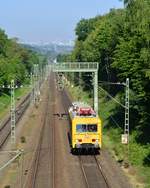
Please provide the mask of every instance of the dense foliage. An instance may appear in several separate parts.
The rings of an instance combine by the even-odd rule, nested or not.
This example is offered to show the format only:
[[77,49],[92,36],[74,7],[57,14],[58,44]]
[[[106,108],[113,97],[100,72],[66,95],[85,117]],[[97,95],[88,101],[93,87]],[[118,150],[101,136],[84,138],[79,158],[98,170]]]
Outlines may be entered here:
[[[112,9],[109,13],[103,16],[98,16],[92,19],[82,19],[77,25],[76,29],[76,33],[77,37],[73,53],[69,56],[69,60],[76,61],[82,61],[99,62],[99,81],[120,82],[124,82],[128,76],[130,80],[130,87],[132,95],[130,97],[130,131],[136,132],[135,141],[140,144],[149,147],[150,141],[150,70],[150,4],[150,0],[124,0],[125,8],[116,10]],[[118,87],[111,86],[104,89],[110,90],[108,92],[114,96],[118,93],[119,89],[119,85]],[[113,116],[120,114],[120,108],[118,108]],[[84,83],[87,84],[89,79],[83,79]],[[67,60],[67,57],[64,58]]]
[[[34,52],[28,49],[17,43],[17,39],[9,39],[5,33],[1,28],[0,31],[0,85],[9,85],[11,80],[14,79],[16,84],[20,85],[21,84],[26,80],[26,76],[30,74],[33,70],[33,65],[39,63],[39,59],[38,55]],[[4,89],[3,90],[5,93]]]

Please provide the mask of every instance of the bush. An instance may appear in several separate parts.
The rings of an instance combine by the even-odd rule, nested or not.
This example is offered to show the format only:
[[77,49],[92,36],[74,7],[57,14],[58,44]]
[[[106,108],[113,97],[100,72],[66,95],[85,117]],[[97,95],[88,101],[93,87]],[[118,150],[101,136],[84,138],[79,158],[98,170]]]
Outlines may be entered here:
[[23,136],[21,136],[20,141],[21,139],[21,143],[26,143],[26,138]]

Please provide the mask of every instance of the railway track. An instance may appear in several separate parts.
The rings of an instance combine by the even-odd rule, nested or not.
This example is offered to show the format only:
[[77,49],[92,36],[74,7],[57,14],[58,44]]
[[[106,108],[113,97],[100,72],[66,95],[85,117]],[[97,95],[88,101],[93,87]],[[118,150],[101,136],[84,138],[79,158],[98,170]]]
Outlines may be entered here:
[[[32,162],[30,170],[30,172],[28,175],[27,180],[24,184],[24,188],[35,188],[50,187],[54,188],[57,187],[57,183],[55,180],[55,153],[54,149],[55,141],[55,120],[56,119],[51,116],[55,113],[55,104],[53,100],[56,95],[54,87],[53,77],[51,75],[50,85],[49,83],[50,88],[48,90],[53,91],[46,99],[45,106],[41,122],[41,126],[36,148],[32,158]],[[100,165],[99,161],[97,159],[96,155],[79,155],[81,156],[77,156],[77,157],[79,161],[79,167],[81,168],[81,172],[83,175],[83,184],[85,181],[85,187],[90,188],[110,188],[107,179],[103,173],[102,168]],[[67,113],[68,106],[70,106],[71,101],[65,91],[61,91],[63,104],[65,112]]]
[[[97,155],[79,155],[78,157],[80,165],[84,180],[85,180],[85,184],[87,188],[111,188],[105,175],[103,172],[102,167],[96,156]],[[71,100],[66,91],[62,91],[62,99],[65,112],[66,113],[68,113],[68,108],[71,104]]]
[[109,184],[108,183],[107,179],[102,170],[102,168],[95,155],[89,155],[83,156],[85,155],[80,155],[79,158],[80,165],[83,175],[85,182],[87,188],[110,188]]
[[31,172],[26,181],[25,184],[24,188],[34,188],[51,187],[55,187],[55,159],[54,155],[55,131],[54,120],[52,117],[54,108],[53,107],[50,102],[53,94],[52,93],[51,97],[48,91],[48,96],[45,103],[46,104],[45,109],[43,113],[43,118],[41,122],[41,127],[38,141],[33,158],[31,166]]
[[[2,147],[6,142],[11,132],[11,120],[10,115],[2,124],[0,128],[0,148],[2,148]],[[29,93],[18,106],[15,113],[16,115],[16,123],[18,123],[20,119],[28,107],[30,103],[30,93]]]

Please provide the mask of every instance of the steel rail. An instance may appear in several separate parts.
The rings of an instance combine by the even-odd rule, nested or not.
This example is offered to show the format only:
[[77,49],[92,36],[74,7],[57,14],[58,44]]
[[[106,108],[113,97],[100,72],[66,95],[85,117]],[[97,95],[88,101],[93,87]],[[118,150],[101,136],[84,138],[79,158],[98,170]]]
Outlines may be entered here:
[[110,183],[109,185],[108,180],[102,169],[102,166],[95,155],[94,154],[94,158],[96,162],[98,168],[100,172],[103,177],[103,179],[104,179],[106,184],[108,188],[111,188]]
[[[49,109],[50,107],[49,100],[50,102],[50,94],[48,91],[48,96],[45,109],[43,113],[43,119],[42,126],[41,126],[39,138],[37,144],[35,151],[35,153],[33,155],[31,166],[31,173],[27,180],[27,182],[25,182],[25,186],[24,187],[32,188],[36,188],[37,181],[39,177],[38,178],[38,173],[40,169],[41,155],[43,143],[44,143],[43,140],[45,137],[45,132],[47,127],[49,129],[52,128],[52,137],[51,139],[52,141],[48,143],[48,150],[52,156],[52,187],[54,188],[55,186],[55,174],[54,169],[55,164],[54,149],[55,138],[54,137],[54,123],[52,122],[51,121],[52,127],[45,125],[50,125]],[[50,151],[50,147],[52,146],[52,148]],[[50,184],[49,180],[48,183],[49,184]],[[51,131],[46,131],[49,132]]]
[[[94,158],[94,162],[96,162],[91,164],[95,165],[96,164],[95,170],[97,166],[98,171],[96,172],[99,173],[100,173],[102,178],[105,185],[103,185],[104,187],[111,188],[111,186],[110,186],[106,177],[102,169],[102,167],[98,161],[95,155],[89,155],[93,160]],[[85,168],[87,164],[84,165],[84,162],[82,158],[83,157],[87,158],[85,157],[87,156],[81,156],[80,154],[79,159],[80,165],[84,179],[85,179],[86,187],[89,188],[93,186],[90,186],[90,183],[94,183],[95,182],[90,182],[90,177],[88,176],[88,172]],[[87,165],[91,165],[90,163]],[[98,185],[95,186],[98,187]]]
[[90,188],[90,186],[88,182],[88,180],[84,167],[81,157],[82,156],[79,156],[79,160],[81,169],[85,180],[85,182],[87,186],[87,188]]
[[[29,93],[18,106],[16,111],[15,112],[17,113],[20,107],[29,99],[30,95],[30,93]],[[6,125],[6,123],[7,125],[10,120],[11,120],[10,115],[2,124],[0,128],[0,130],[1,132]]]
[[[3,145],[4,145],[8,138],[11,132],[11,131],[10,127],[8,127],[11,120],[11,119],[9,116],[8,118],[3,124],[0,129],[0,147],[1,149]],[[30,94],[28,94],[24,99],[18,106],[17,108],[19,109],[15,112],[16,114],[16,123],[18,123],[21,118],[29,105],[29,100]],[[18,111],[20,112],[18,115]]]
[[35,150],[34,158],[34,162],[32,168],[33,172],[32,170],[31,180],[31,184],[30,182],[31,188],[34,188],[36,183],[36,178],[38,170],[39,163],[40,159],[40,155],[41,151],[42,142],[44,134],[44,130],[46,123],[46,118],[48,113],[48,109],[49,95],[48,96],[48,102],[46,103],[46,107],[44,113],[44,120],[42,124],[42,128],[41,128],[39,140],[36,151]]
[[[96,155],[90,155],[94,160],[98,170],[97,173],[99,172],[105,183],[105,187],[110,188],[111,188],[105,175],[102,169],[102,165],[101,167],[100,163],[97,158]],[[79,156],[79,161],[81,169],[85,182],[87,188],[90,188],[90,184],[89,180],[90,181],[85,169],[82,159],[83,156]],[[67,111],[66,107],[67,109],[70,104],[71,106],[71,100],[66,92],[67,91],[62,91],[62,96],[64,100],[63,99],[63,104],[65,112],[67,112]]]
[[45,121],[46,121],[44,117],[44,121],[40,135],[39,141],[35,154],[35,158],[34,162],[35,162],[34,166],[31,168],[34,168],[32,177],[31,186],[33,188],[35,187],[36,179],[38,168],[40,156],[42,142],[44,129],[45,125]]
[[[55,185],[55,153],[54,149],[55,139],[55,120],[56,119],[52,118],[53,119],[52,128],[52,188],[53,188],[57,187]],[[54,73],[53,76],[52,89],[54,89],[52,93],[53,94],[52,99],[56,96],[55,95],[56,92],[54,88],[55,88],[54,81]],[[55,105],[53,103],[54,107],[54,108],[52,108],[53,111],[52,112],[56,111],[55,110]]]

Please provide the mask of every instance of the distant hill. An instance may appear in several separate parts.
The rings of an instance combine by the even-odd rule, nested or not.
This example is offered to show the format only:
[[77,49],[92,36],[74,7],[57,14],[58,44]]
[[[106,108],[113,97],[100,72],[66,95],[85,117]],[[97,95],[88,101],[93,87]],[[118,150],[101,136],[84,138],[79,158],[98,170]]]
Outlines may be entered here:
[[61,43],[56,44],[50,43],[48,44],[41,44],[43,45],[35,44],[21,44],[25,47],[34,51],[39,52],[45,55],[52,56],[50,57],[55,57],[59,54],[68,54],[73,50],[73,46],[72,45],[68,45]]

